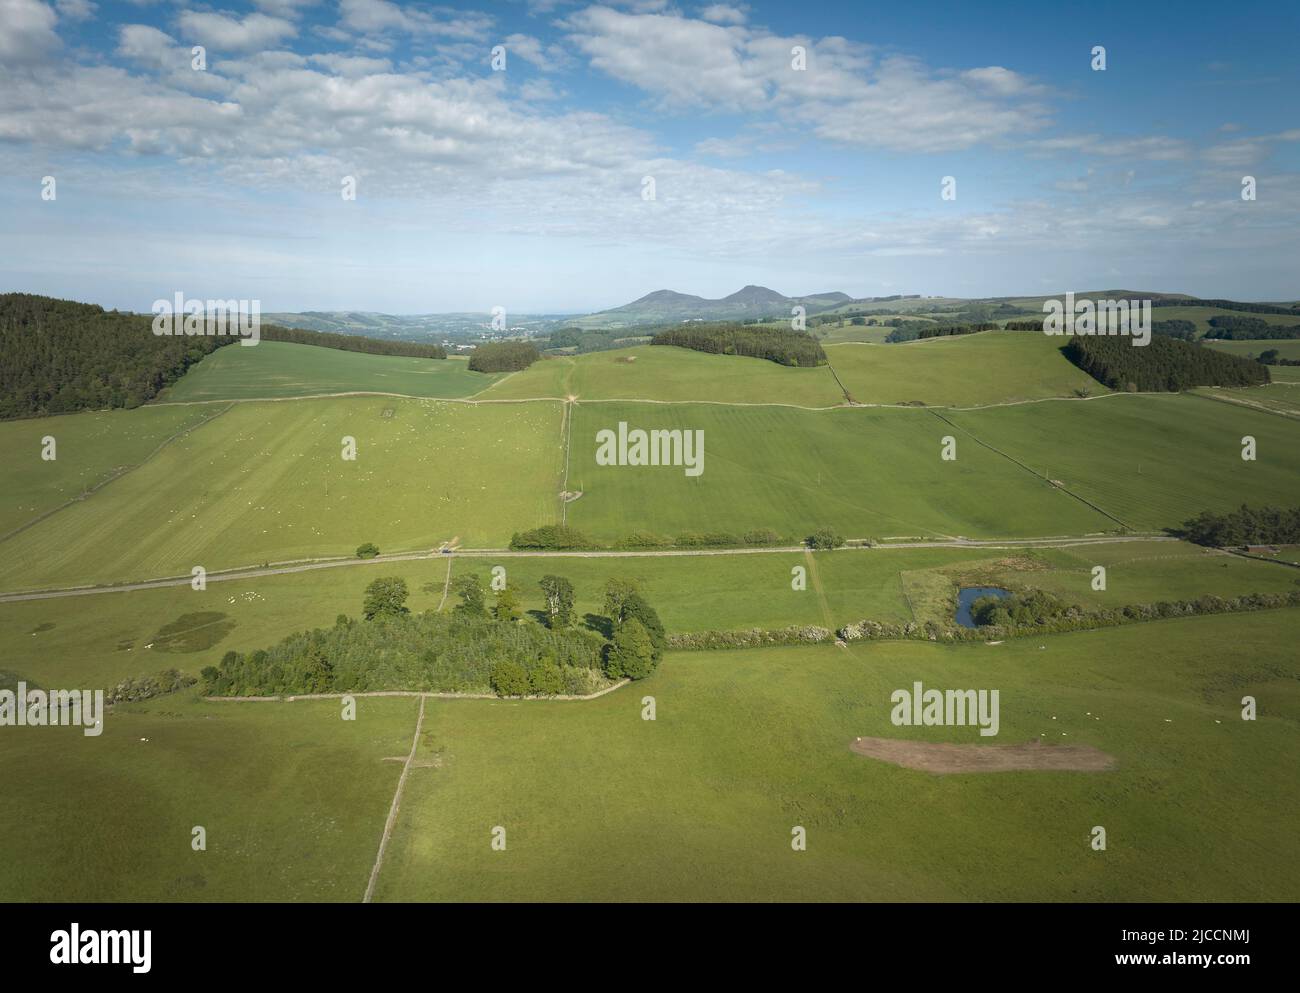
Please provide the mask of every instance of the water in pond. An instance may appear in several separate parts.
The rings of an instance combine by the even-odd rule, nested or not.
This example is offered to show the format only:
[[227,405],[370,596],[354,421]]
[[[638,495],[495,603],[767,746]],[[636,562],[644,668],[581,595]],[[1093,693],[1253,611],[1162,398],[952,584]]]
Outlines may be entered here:
[[969,628],[976,627],[971,611],[972,604],[977,600],[983,597],[994,596],[1000,598],[1005,598],[1011,595],[1010,591],[996,587],[966,587],[959,590],[957,611],[955,617],[956,622],[961,626]]

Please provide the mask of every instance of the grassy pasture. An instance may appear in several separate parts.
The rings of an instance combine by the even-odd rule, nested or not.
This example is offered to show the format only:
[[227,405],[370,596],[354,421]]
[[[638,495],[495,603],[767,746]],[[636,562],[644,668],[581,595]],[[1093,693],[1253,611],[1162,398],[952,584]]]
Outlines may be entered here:
[[[213,583],[202,593],[186,586],[0,604],[0,667],[46,686],[110,686],[130,676],[146,676],[171,667],[195,674],[230,650],[245,652],[267,647],[293,631],[332,625],[338,613],[359,617],[365,585],[378,576],[399,576],[407,582],[413,612],[438,608],[447,574],[448,556],[391,562],[372,560],[363,564]],[[473,573],[487,586],[493,566],[503,566],[526,611],[542,611],[544,604],[537,583],[548,572],[564,576],[576,585],[578,616],[601,612],[604,583],[609,577],[636,580],[672,632],[827,623],[818,587],[836,625],[866,616],[902,620],[908,616],[899,579],[900,570],[930,568],[988,557],[985,551],[955,548],[822,553],[811,557],[815,572],[804,592],[790,589],[792,566],[808,566],[810,557],[798,552],[752,555],[603,558],[552,556],[451,557],[452,577]],[[165,629],[179,629],[185,636],[166,638]],[[460,601],[449,594],[445,610]]]
[[1300,324],[1300,311],[1293,315],[1244,312],[1214,307],[1195,306],[1152,308],[1152,321],[1187,320],[1195,324],[1199,333],[1203,335],[1209,330],[1209,319],[1218,317],[1259,318],[1267,323],[1288,326]]
[[[582,705],[431,700],[420,755],[439,764],[413,770],[376,898],[383,900],[1059,900],[1063,901],[1294,900],[1300,897],[1300,843],[1294,830],[1292,801],[1300,760],[1291,746],[1300,716],[1292,643],[1300,620],[1295,610],[1209,617],[1018,641],[997,646],[903,643],[672,655],[644,684]],[[961,743],[981,741],[973,728],[896,728],[889,721],[891,692],[916,680],[937,688],[999,688],[1001,728],[997,741],[1090,744],[1116,757],[1117,769],[1107,773],[1027,772],[938,777],[855,756],[847,746],[859,734]],[[1262,701],[1258,722],[1239,719],[1243,693]],[[1090,830],[1100,823],[1109,833],[1106,853],[1089,849]],[[507,829],[507,851],[489,850],[490,828]],[[657,721],[640,720],[641,696],[656,697]],[[794,824],[808,830],[808,851],[790,850]]]
[[1077,390],[1095,394],[1108,392],[1104,386],[1074,366],[1062,353],[1061,339],[1026,332],[986,332],[972,335],[937,338],[887,345],[827,345],[827,354],[845,388],[857,402],[893,404],[920,401],[929,405],[972,406],[1056,396],[1073,396]]
[[[1203,509],[1228,510],[1242,503],[1292,505],[1300,472],[1300,427],[1279,416],[1189,395],[1155,396],[1114,396],[1094,400],[1052,402],[946,414],[954,424],[1059,482],[1137,529],[1154,529],[1178,526]],[[1247,434],[1257,439],[1257,461],[1243,461],[1241,440]]]
[[525,370],[510,375],[487,391],[482,399],[501,399],[576,396],[584,400],[627,399],[675,401],[709,401],[733,403],[776,403],[820,407],[842,404],[843,396],[828,368],[791,368],[758,358],[707,354],[675,346],[641,346],[542,360]]
[[[0,587],[9,590],[99,583],[188,574],[195,564],[211,570],[320,556],[349,555],[365,540],[389,551],[429,548],[458,535],[465,546],[504,546],[513,530],[549,522],[557,515],[562,471],[561,406],[557,403],[481,405],[385,398],[337,398],[243,404],[172,444],[144,466],[6,542]],[[342,437],[356,438],[357,460],[342,460]]]
[[[1271,341],[1266,340],[1230,341],[1205,339],[1203,345],[1241,357],[1255,357],[1267,350],[1276,349],[1282,359],[1300,360],[1300,339],[1294,339]],[[1280,383],[1289,383],[1300,382],[1300,366],[1284,366],[1277,365],[1269,367],[1272,381]],[[1281,316],[1279,315],[1259,315],[1263,316]]]
[[1300,387],[1279,382],[1275,382],[1264,386],[1234,389],[1204,388],[1196,390],[1198,394],[1210,397],[1227,397],[1257,405],[1279,412],[1295,414],[1300,413]]
[[263,341],[252,347],[233,345],[216,350],[191,369],[159,399],[166,401],[195,401],[289,397],[358,391],[394,393],[420,397],[451,398],[466,397],[491,385],[500,376],[469,371],[466,359],[450,358],[443,360],[367,354],[286,342]]
[[[1300,587],[1300,571],[1210,550],[1184,542],[1131,541],[1122,543],[1054,548],[1016,549],[970,562],[946,563],[927,568],[913,567],[903,574],[903,582],[918,618],[951,621],[958,586],[1000,586],[1014,590],[1039,588],[1086,609],[1197,598],[1208,594],[1227,598],[1249,593],[1288,593]],[[1097,565],[1106,568],[1106,589],[1092,590],[1092,569]]]
[[[365,699],[354,722],[341,721],[337,702],[308,702],[292,705],[204,704],[188,693],[115,708],[105,716],[102,735],[86,738],[78,727],[0,729],[0,774],[6,786],[0,813],[0,900],[17,901],[361,901],[402,764],[383,759],[408,754],[418,705],[414,699]],[[191,850],[191,830],[197,824],[207,829],[207,851]]]
[[[139,464],[169,438],[220,412],[220,408],[173,408],[145,407],[132,410],[89,412],[41,418],[0,422],[0,460],[5,467],[0,479],[0,536],[69,501],[83,494],[122,471]],[[49,462],[41,458],[44,437],[54,437],[56,458]]]
[[[601,612],[603,585],[608,578],[635,579],[672,632],[815,624],[834,627],[865,618],[892,622],[934,616],[950,621],[958,584],[1044,588],[1086,607],[1295,589],[1300,571],[1237,557],[1210,554],[1180,542],[1130,542],[1063,549],[984,549],[966,548],[847,550],[832,553],[602,558],[559,556],[452,557],[452,577],[473,573],[487,586],[493,566],[503,566],[526,611],[542,611],[544,604],[536,583],[548,572],[564,576],[576,585],[578,616]],[[171,667],[195,674],[230,650],[245,652],[268,647],[293,631],[331,626],[339,613],[359,617],[365,585],[378,576],[399,576],[407,582],[413,612],[438,608],[447,573],[447,556],[314,570],[210,584],[202,593],[187,586],[0,604],[0,667],[40,685],[109,687],[130,676],[147,676]],[[1094,593],[1089,584],[1093,564],[1108,567],[1108,590]],[[808,568],[807,590],[791,589],[792,567]],[[459,600],[450,594],[444,608],[451,609]]]
[[[639,528],[672,537],[687,531],[725,530],[740,533],[751,528],[770,528],[782,534],[804,536],[820,525],[834,526],[848,537],[932,536],[1005,537],[1080,534],[1113,528],[1112,522],[995,453],[972,443],[962,447],[955,463],[940,460],[941,439],[954,430],[928,411],[907,409],[843,409],[815,412],[778,408],[745,409],[710,405],[577,404],[570,454],[569,487],[585,493],[568,507],[568,523],[600,539],[618,539]],[[632,428],[704,430],[704,474],[689,478],[677,467],[597,466],[595,432],[615,428],[621,419]]]

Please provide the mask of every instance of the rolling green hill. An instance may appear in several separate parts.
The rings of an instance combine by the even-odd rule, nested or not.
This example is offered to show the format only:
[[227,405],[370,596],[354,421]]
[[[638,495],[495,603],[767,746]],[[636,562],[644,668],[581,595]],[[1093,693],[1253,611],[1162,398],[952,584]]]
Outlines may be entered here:
[[842,384],[856,402],[892,404],[914,402],[943,406],[973,406],[1058,396],[1106,393],[1106,388],[1076,367],[1062,353],[1062,339],[1029,332],[985,332],[957,337],[933,338],[909,343],[881,345],[842,344],[825,346],[831,363]]
[[[188,574],[196,564],[210,570],[317,556],[349,555],[365,540],[390,550],[428,548],[458,536],[464,545],[504,546],[513,530],[549,522],[557,515],[562,472],[561,404],[555,403],[483,405],[384,398],[336,398],[242,404],[166,447],[155,459],[108,485],[92,499],[72,505],[4,543],[0,588],[59,586]],[[341,459],[343,437],[356,438],[356,461]]]
[[457,398],[471,395],[493,384],[500,376],[470,372],[464,359],[427,359],[365,354],[315,346],[265,341],[254,347],[223,348],[204,358],[161,396],[162,401],[198,401],[290,397],[349,392],[385,392],[421,397]]
[[[1096,532],[1116,527],[1110,520],[999,455],[974,444],[961,448],[956,463],[940,460],[941,440],[954,429],[925,410],[846,408],[817,412],[775,407],[750,409],[700,404],[579,403],[574,421],[569,464],[569,489],[585,493],[568,507],[568,523],[598,539],[617,540],[638,529],[668,536],[704,531],[742,532],[763,527],[802,537],[821,525],[833,526],[849,537],[919,536],[1025,537]],[[597,466],[595,432],[615,428],[624,420],[631,428],[703,430],[706,451],[704,473],[691,479],[678,467]]]
[[498,382],[482,395],[481,399],[513,399],[575,396],[582,400],[632,399],[670,401],[711,401],[725,403],[777,403],[825,408],[843,403],[844,397],[827,368],[790,368],[757,358],[706,354],[675,346],[642,346],[545,359]]

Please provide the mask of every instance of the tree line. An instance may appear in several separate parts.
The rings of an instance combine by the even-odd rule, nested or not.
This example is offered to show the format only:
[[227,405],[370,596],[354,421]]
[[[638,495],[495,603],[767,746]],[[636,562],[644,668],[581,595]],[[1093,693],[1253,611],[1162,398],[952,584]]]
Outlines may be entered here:
[[820,344],[808,333],[780,328],[760,327],[723,322],[693,324],[661,330],[651,340],[651,345],[670,345],[713,354],[739,355],[764,359],[788,366],[811,367],[826,364],[827,358]]
[[[190,367],[219,348],[238,341],[235,335],[154,335],[151,316],[102,309],[96,305],[27,294],[0,294],[0,352],[6,359],[0,367],[0,419],[68,413],[80,410],[134,408],[155,399],[163,389],[179,380]],[[371,339],[357,336],[264,325],[258,331],[262,340],[280,341],[375,354],[436,358],[446,358],[440,346]]]
[[503,341],[485,343],[477,346],[471,355],[469,362],[469,370],[487,373],[518,371],[526,368],[541,357],[535,344],[527,341]]
[[1284,340],[1300,338],[1300,325],[1283,325],[1273,324],[1258,318],[1231,316],[1221,316],[1208,319],[1209,328],[1205,337],[1209,339],[1226,340]]
[[1228,547],[1258,544],[1300,544],[1300,506],[1292,508],[1277,508],[1266,506],[1256,509],[1243,504],[1239,509],[1222,513],[1204,511],[1184,523],[1182,535],[1192,542],[1209,547]]
[[1254,361],[1168,337],[1153,336],[1146,346],[1136,347],[1128,336],[1081,335],[1072,337],[1062,352],[1079,367],[1112,390],[1135,392],[1179,391],[1198,386],[1248,386],[1265,384],[1270,381],[1269,369]]

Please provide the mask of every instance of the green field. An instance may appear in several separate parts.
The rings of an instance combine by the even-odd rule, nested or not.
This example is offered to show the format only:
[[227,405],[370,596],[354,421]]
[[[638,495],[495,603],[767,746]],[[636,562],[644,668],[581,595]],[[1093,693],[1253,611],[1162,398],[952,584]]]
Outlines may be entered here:
[[[1300,360],[1300,339],[1277,340],[1273,341],[1265,340],[1231,341],[1204,339],[1204,345],[1222,351],[1242,357],[1254,358],[1266,350],[1276,350],[1283,359]],[[1300,366],[1287,366],[1275,365],[1270,367],[1270,374],[1272,381],[1280,383],[1289,383],[1300,382]]]
[[240,345],[221,348],[204,359],[164,393],[160,400],[178,402],[289,397],[348,392],[379,392],[431,398],[461,398],[488,388],[499,376],[469,371],[466,360],[453,358],[443,360],[367,354],[324,347],[283,342],[263,341],[251,348]]
[[[1300,613],[1293,610],[1170,621],[997,644],[939,646],[916,642],[670,655],[655,675],[635,688],[585,703],[432,701],[377,893],[379,900],[1295,900],[1300,894],[1300,854],[1289,801],[1300,763],[1290,744],[1300,717],[1293,645]],[[358,722],[341,722],[337,703],[205,704],[183,694],[113,709],[98,739],[67,729],[24,728],[0,740],[7,803],[0,810],[0,845],[23,855],[0,866],[0,898],[92,900],[360,899],[400,767],[384,758],[406,754],[417,708],[412,700],[362,700]],[[999,744],[1029,740],[1092,745],[1116,757],[1109,773],[1030,772],[938,777],[854,756],[846,746],[858,734],[953,742],[981,741],[971,728],[896,728],[889,723],[889,694],[917,679],[929,686],[996,688],[1001,695]],[[1108,851],[1091,852],[1088,832],[1099,823],[1108,830]],[[208,852],[190,851],[190,829],[197,823],[208,829]],[[1261,701],[1258,722],[1239,720],[1244,693]],[[808,851],[790,851],[793,825],[808,830]],[[489,831],[507,828],[507,851],[489,850]],[[656,698],[657,721],[639,719],[643,695]],[[1205,837],[1214,837],[1214,858],[1205,858]]]
[[1247,388],[1228,389],[1222,388],[1202,388],[1195,391],[1199,395],[1221,398],[1225,397],[1285,414],[1300,414],[1300,385],[1275,382],[1264,386]]
[[[104,411],[0,422],[0,459],[5,467],[0,479],[0,537],[140,464],[171,438],[220,413],[222,408],[144,408],[133,410]],[[48,461],[41,458],[46,436],[55,438],[55,459]]]
[[[5,802],[0,805],[0,848],[9,854],[0,866],[0,901],[357,901],[365,890],[401,765],[383,759],[408,753],[418,704],[410,699],[365,699],[355,722],[342,722],[337,702],[275,707],[200,702],[187,694],[113,708],[99,737],[85,737],[79,728],[6,728],[0,738],[0,774],[5,784]],[[206,828],[207,851],[191,850],[192,828]]]
[[1035,332],[986,332],[972,335],[935,338],[888,345],[843,344],[826,346],[827,354],[842,384],[856,402],[872,404],[923,403],[930,405],[973,406],[1057,396],[1074,396],[1081,392],[1094,395],[1107,392],[1105,387],[1072,364],[1062,353],[1061,341]]
[[[1177,527],[1203,509],[1229,510],[1246,501],[1256,504],[1293,505],[1300,471],[1300,428],[1283,417],[1190,395],[1135,396],[1120,395],[1085,401],[1062,401],[946,414],[952,422],[979,440],[1013,456],[1136,529]],[[1241,439],[1249,434],[1257,439],[1257,461],[1243,461]]]
[[[1157,900],[1295,900],[1300,894],[1300,850],[1290,798],[1300,767],[1292,742],[1300,716],[1294,654],[1297,611],[1275,611],[1249,616],[1209,617],[1005,643],[946,647],[915,643],[675,655],[635,690],[579,705],[431,700],[419,755],[438,764],[412,770],[378,900]],[[1119,767],[1110,773],[1029,772],[938,777],[854,756],[847,746],[859,734],[954,742],[980,741],[971,728],[896,728],[889,722],[889,693],[918,679],[928,686],[999,688],[1002,743],[1043,740],[1092,745],[1115,756]],[[1242,694],[1261,700],[1257,723],[1239,719]],[[1100,823],[1109,833],[1106,853],[1089,849],[1090,830]],[[507,851],[491,851],[488,832],[499,824],[507,829]],[[790,850],[793,825],[808,830],[808,851]],[[639,718],[643,695],[656,697],[657,721]]]
[[[993,537],[1080,534],[1114,528],[1114,523],[1002,457],[976,444],[960,445],[956,462],[940,460],[941,439],[955,430],[928,411],[908,409],[843,409],[815,412],[778,408],[744,409],[713,405],[577,404],[570,452],[569,488],[585,494],[567,507],[568,523],[599,539],[616,540],[639,528],[671,537],[689,531],[770,529],[800,538],[823,524],[835,527],[848,537],[942,536]],[[688,477],[677,467],[597,466],[595,432],[616,427],[621,420],[632,428],[704,430],[705,455],[703,475]]]
[[576,396],[583,400],[634,399],[673,401],[709,401],[731,403],[779,403],[799,406],[828,407],[843,403],[843,396],[827,367],[793,368],[757,358],[708,354],[672,346],[644,346],[596,352],[573,357],[547,358],[502,380],[483,395],[483,399],[516,399]]
[[[1208,551],[1183,543],[1137,541],[1057,549],[995,548],[851,549],[828,553],[783,552],[739,555],[600,557],[569,555],[438,556],[426,559],[385,561],[211,583],[205,592],[182,586],[0,604],[0,667],[38,684],[110,686],[130,676],[147,676],[172,667],[194,675],[230,650],[246,653],[270,646],[292,631],[331,626],[338,614],[359,615],[365,586],[378,576],[399,576],[407,582],[412,611],[438,608],[450,565],[453,577],[474,573],[487,587],[494,566],[503,567],[526,612],[540,612],[544,605],[536,583],[549,572],[567,577],[577,589],[577,617],[600,612],[604,582],[611,578],[636,581],[671,632],[768,628],[813,624],[835,628],[864,618],[895,622],[932,617],[950,621],[959,584],[1043,588],[1084,607],[1294,590],[1300,571]],[[1108,567],[1107,591],[1090,590],[1091,569],[1095,564]],[[806,590],[792,589],[792,568],[808,569]],[[443,609],[459,601],[451,594]]]
[[[314,557],[349,555],[363,542],[372,540],[388,551],[429,548],[458,537],[465,546],[503,547],[514,530],[546,523],[557,515],[562,471],[561,404],[551,403],[484,405],[385,398],[338,398],[243,404],[170,445],[146,465],[4,543],[0,589],[79,585],[188,574],[196,564],[211,570]],[[356,461],[341,459],[344,436],[357,439]]]
[[[1179,600],[1194,600],[1206,594],[1228,598],[1250,593],[1288,593],[1300,588],[1300,571],[1180,542],[1132,541],[1056,548],[1015,549],[974,561],[923,568],[908,563],[902,579],[918,619],[951,620],[959,586],[997,586],[1013,590],[1042,589],[1086,610]],[[1105,567],[1105,590],[1092,589],[1093,567]]]

